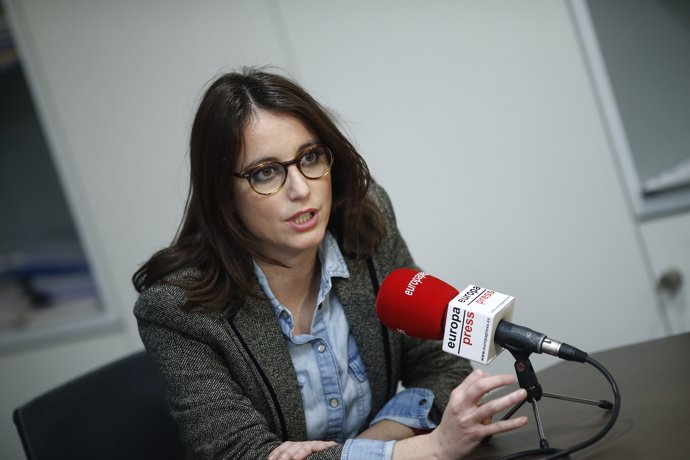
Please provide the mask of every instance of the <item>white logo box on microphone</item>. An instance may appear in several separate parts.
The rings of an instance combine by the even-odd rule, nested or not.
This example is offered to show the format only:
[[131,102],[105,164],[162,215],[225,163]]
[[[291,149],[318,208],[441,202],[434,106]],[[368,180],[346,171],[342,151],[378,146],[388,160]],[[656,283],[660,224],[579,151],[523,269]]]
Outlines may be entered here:
[[515,301],[514,297],[474,285],[470,285],[449,302],[446,314],[443,342],[443,351],[483,364],[488,364],[502,351],[502,347],[496,345],[493,339],[497,325],[502,319],[511,322]]

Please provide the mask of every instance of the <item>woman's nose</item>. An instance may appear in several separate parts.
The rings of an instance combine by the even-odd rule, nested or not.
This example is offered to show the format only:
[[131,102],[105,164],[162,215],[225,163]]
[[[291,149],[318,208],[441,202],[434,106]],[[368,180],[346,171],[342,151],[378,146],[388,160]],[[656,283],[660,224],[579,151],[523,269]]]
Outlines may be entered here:
[[297,165],[290,165],[287,169],[287,177],[285,185],[288,197],[291,199],[299,199],[309,195],[310,189],[309,180],[303,176],[297,167]]

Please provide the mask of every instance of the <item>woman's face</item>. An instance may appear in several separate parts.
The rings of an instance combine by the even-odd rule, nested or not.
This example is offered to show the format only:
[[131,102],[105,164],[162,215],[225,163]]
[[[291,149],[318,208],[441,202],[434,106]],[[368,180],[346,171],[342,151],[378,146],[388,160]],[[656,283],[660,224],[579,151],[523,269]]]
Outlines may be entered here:
[[[254,191],[246,179],[235,178],[235,203],[238,214],[244,224],[258,242],[259,251],[265,256],[288,264],[297,257],[316,253],[317,248],[324,236],[332,207],[331,174],[313,180],[305,178],[295,165],[289,165],[285,185],[279,191],[271,195],[262,195]],[[250,119],[244,131],[244,142],[236,172],[244,172],[249,168],[263,162],[270,161],[286,162],[293,159],[308,148],[319,144],[319,140],[313,132],[298,119],[290,116],[259,110]]]

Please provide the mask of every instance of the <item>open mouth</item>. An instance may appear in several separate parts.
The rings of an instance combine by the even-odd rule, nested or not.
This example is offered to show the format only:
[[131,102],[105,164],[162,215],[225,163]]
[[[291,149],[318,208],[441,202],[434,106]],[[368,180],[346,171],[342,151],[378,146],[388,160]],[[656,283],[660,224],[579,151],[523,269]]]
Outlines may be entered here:
[[308,213],[301,214],[292,220],[292,222],[299,225],[307,222],[313,218],[314,216],[314,212],[306,212]]

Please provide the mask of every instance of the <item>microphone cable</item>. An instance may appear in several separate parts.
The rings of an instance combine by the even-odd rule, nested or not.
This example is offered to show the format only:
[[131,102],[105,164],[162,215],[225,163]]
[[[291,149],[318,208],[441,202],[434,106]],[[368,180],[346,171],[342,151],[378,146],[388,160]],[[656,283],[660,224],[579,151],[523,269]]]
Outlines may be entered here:
[[519,452],[502,458],[499,460],[516,460],[545,454],[548,455],[540,460],[552,460],[560,458],[569,458],[568,454],[578,451],[595,443],[604,437],[611,429],[616,422],[620,411],[621,401],[621,395],[617,383],[609,371],[601,364],[589,356],[584,361],[593,366],[603,374],[609,383],[612,389],[614,397],[614,401],[610,418],[603,428],[595,435],[587,440],[564,449],[552,448],[542,448]]

